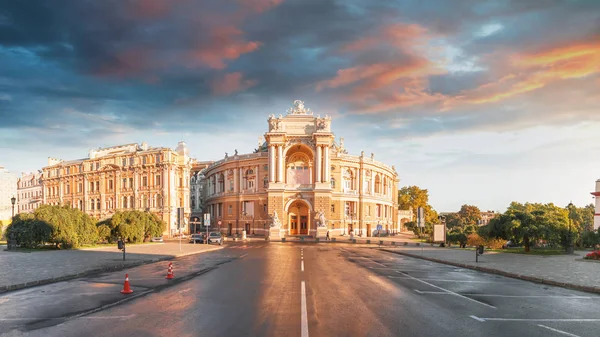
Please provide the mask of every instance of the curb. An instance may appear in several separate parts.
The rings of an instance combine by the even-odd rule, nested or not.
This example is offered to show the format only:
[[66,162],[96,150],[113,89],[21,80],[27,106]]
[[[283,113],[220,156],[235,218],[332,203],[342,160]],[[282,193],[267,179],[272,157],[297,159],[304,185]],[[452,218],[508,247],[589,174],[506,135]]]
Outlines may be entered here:
[[587,292],[600,294],[600,287],[585,286],[561,282],[530,276],[513,273],[491,268],[470,265],[457,262],[447,261],[435,258],[426,257],[414,254],[397,251],[381,248],[380,250],[392,253],[430,261],[464,268],[503,276],[532,282],[536,283],[549,285],[572,289]]
[[137,267],[143,265],[164,261],[177,259],[177,258],[191,255],[195,255],[222,249],[222,247],[214,247],[213,249],[197,252],[187,253],[175,256],[170,256],[155,258],[148,260],[134,262],[130,264],[124,264],[102,267],[81,272],[80,273],[65,275],[53,278],[39,280],[17,284],[0,286],[0,294],[7,292],[28,288],[60,282],[107,272],[120,271],[129,268]]

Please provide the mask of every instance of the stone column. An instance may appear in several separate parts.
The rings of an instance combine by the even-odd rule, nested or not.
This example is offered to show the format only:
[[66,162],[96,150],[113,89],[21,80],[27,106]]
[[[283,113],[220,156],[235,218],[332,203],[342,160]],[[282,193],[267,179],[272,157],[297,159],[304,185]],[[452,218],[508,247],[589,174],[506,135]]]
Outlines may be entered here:
[[254,192],[257,192],[259,187],[259,183],[262,183],[262,179],[260,179],[259,172],[259,165],[257,165],[255,169],[255,179]]
[[283,149],[282,145],[278,145],[277,148],[278,163],[277,168],[277,173],[278,171],[277,178],[277,182],[283,182],[283,168],[284,164],[283,159]]
[[325,183],[329,183],[330,181],[330,171],[329,152],[329,146],[325,146],[324,149],[324,165],[323,163],[324,169],[323,168],[324,175],[323,180]]
[[276,167],[275,160],[276,155],[275,150],[275,146],[270,144],[269,149],[269,182],[275,182],[276,178],[275,177],[275,165]]
[[234,169],[233,172],[234,176],[233,174],[234,193],[238,193],[239,191],[239,182],[237,176],[238,178],[238,171]]
[[322,180],[322,171],[321,167],[322,159],[322,150],[321,146],[317,145],[317,153],[315,161],[315,181],[319,184]]
[[242,171],[244,170],[241,166],[239,169],[239,189],[240,193],[244,188],[243,181],[244,172]]

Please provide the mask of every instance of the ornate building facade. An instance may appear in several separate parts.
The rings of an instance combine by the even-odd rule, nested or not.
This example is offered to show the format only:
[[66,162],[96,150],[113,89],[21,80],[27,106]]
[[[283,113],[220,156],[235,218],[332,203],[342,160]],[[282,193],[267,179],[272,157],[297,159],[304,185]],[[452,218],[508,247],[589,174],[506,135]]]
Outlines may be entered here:
[[314,116],[302,101],[296,101],[285,117],[271,115],[268,120],[269,128],[254,154],[235,154],[213,163],[204,170],[205,188],[204,213],[211,213],[212,225],[220,223],[219,230],[230,235],[245,231],[250,234],[264,235],[270,226],[274,213],[278,215],[286,235],[316,235],[318,213],[322,212],[327,220],[326,224],[332,235],[348,234],[352,230],[356,235],[371,236],[379,224],[383,230],[400,231],[397,208],[397,191],[398,175],[394,166],[389,166],[375,160],[373,153],[369,158],[363,154],[350,156],[344,147],[342,138],[338,144],[331,130],[331,117]]
[[41,170],[35,173],[22,173],[22,174],[17,183],[18,212],[21,213],[31,213],[41,205],[43,201],[42,172]]
[[[191,163],[188,153],[188,148],[184,142],[180,142],[175,150],[162,147],[151,148],[146,143],[138,144],[130,144],[89,151],[89,158],[67,161],[49,158],[47,167],[43,167],[43,203],[54,205],[70,205],[83,211],[97,219],[110,218],[117,210],[138,210],[151,212],[156,214],[168,224],[164,235],[173,235],[178,231],[177,208],[184,208],[185,218],[190,218],[190,200],[189,183]],[[182,231],[188,231],[187,224],[183,223]]]
[[[10,172],[2,166],[0,164],[0,221],[2,221],[4,226],[6,226],[9,224],[12,217],[13,210],[13,206],[11,202],[11,198],[13,197],[17,198],[17,176]],[[18,213],[17,205],[14,205],[14,214]]]

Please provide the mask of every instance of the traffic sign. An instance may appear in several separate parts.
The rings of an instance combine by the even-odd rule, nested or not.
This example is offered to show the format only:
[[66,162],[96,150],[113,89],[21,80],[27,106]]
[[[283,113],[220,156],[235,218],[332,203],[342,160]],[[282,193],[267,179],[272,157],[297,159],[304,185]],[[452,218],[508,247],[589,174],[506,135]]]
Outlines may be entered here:
[[382,230],[382,225],[377,225],[377,230],[380,231]]
[[208,213],[206,214],[204,214],[204,226],[206,227],[210,227],[210,214]]

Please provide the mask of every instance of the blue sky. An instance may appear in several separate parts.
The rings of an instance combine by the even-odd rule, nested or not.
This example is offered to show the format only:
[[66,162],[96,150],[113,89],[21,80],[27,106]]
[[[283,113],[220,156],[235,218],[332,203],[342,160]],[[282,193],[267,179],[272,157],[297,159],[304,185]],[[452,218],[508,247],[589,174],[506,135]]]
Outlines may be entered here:
[[169,0],[111,1],[7,1],[0,10],[0,163],[13,172],[30,171],[44,167],[48,156],[69,159],[85,157],[91,148],[146,141],[151,145],[175,147],[179,140],[186,140],[193,156],[200,160],[216,160],[237,149],[240,153],[251,152],[266,129],[269,114],[284,114],[294,99],[301,99],[317,114],[333,116],[332,128],[352,154],[375,152],[375,158],[397,167],[402,185],[417,185],[430,191],[431,204],[439,211],[454,211],[466,202],[484,209],[503,210],[511,201],[591,204],[591,192],[600,174],[600,0],[409,1],[257,0],[217,1]]

